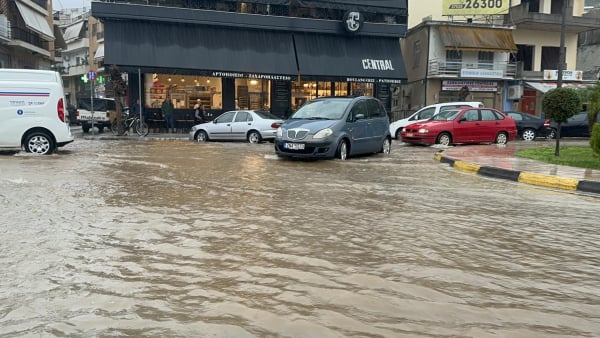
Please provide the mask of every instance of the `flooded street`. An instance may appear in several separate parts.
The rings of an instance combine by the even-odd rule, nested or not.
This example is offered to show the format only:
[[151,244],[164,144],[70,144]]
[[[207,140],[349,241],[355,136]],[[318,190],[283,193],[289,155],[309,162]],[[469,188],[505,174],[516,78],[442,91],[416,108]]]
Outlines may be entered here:
[[433,159],[436,148],[392,146],[392,156],[377,155],[341,161],[293,161],[277,159],[271,143],[197,143],[186,141],[99,141],[78,139],[57,154],[41,157],[21,153],[0,155],[1,244],[0,249],[0,336],[5,337],[522,337],[600,337],[600,235],[598,217],[600,199],[527,186],[459,172]]

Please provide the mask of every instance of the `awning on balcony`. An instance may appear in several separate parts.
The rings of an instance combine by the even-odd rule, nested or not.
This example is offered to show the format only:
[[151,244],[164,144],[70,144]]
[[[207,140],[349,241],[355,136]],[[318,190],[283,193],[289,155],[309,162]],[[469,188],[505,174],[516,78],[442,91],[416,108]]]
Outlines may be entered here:
[[513,37],[512,30],[496,28],[469,27],[461,26],[439,26],[439,30],[442,41],[447,49],[467,50],[476,51],[503,52],[516,52],[517,50]]
[[[557,88],[557,82],[536,82],[528,81],[524,83],[529,87],[538,91],[542,93],[545,93],[550,90]],[[582,89],[588,86],[592,86],[594,83],[572,82],[564,82],[561,87],[580,89]]]
[[54,35],[52,30],[45,17],[37,12],[30,8],[26,5],[18,1],[15,2],[15,3],[25,23],[28,28],[43,36],[47,40],[54,40]]
[[53,28],[54,28],[55,44],[55,48],[59,49],[59,48],[64,50],[65,48],[66,50],[67,46],[59,26],[58,25],[54,25]]
[[94,55],[94,60],[103,59],[104,57],[104,45],[102,42],[98,47]]
[[84,23],[85,22],[81,21],[67,27],[66,28],[63,36],[65,41],[69,42],[72,40],[77,39],[80,37],[81,33]]

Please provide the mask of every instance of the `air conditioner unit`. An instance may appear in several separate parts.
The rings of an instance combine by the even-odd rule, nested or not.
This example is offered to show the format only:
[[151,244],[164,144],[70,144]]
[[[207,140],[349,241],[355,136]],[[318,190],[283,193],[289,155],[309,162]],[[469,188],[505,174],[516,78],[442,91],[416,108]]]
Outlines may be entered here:
[[521,98],[523,95],[523,86],[521,85],[514,85],[508,87],[508,91],[507,98],[512,100],[516,100]]

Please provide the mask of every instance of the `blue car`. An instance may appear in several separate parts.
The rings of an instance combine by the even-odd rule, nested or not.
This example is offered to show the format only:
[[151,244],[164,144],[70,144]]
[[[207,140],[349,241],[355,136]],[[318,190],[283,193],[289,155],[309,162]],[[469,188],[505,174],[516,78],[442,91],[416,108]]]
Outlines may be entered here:
[[276,154],[280,157],[312,159],[328,159],[337,158],[344,160],[351,156],[374,153],[380,153],[389,154],[391,149],[391,136],[389,130],[389,118],[381,101],[373,97],[361,96],[357,97],[322,97],[307,102],[277,129],[276,137],[274,142]]

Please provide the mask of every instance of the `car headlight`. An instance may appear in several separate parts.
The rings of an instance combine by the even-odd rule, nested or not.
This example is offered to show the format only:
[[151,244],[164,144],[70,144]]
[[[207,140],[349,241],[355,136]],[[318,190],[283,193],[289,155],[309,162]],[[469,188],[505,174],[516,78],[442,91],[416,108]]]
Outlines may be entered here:
[[279,139],[280,138],[283,136],[283,131],[281,127],[278,127],[276,131],[276,135]]
[[313,139],[319,139],[327,137],[333,134],[333,131],[329,128],[325,128],[316,133],[313,137]]
[[418,133],[424,133],[422,134],[428,133],[428,129],[424,128],[420,128],[418,131]]

